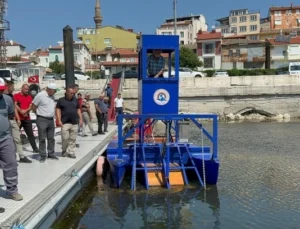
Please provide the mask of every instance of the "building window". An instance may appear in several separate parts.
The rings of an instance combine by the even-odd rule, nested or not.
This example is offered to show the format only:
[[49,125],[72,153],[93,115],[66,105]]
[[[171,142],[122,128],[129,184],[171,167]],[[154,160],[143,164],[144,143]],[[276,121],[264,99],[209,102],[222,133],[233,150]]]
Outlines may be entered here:
[[214,68],[214,60],[213,62],[214,58],[204,58],[204,68]]
[[251,37],[250,35],[250,40],[258,40],[258,36],[256,35],[252,35]]
[[90,40],[88,39],[86,39],[85,42],[85,44],[90,44]]
[[203,48],[204,54],[214,54],[215,52],[214,48],[214,44],[204,44],[204,50]]
[[180,37],[183,38],[184,38],[184,32],[180,32]]
[[233,50],[229,50],[229,57],[232,57],[233,55]]
[[223,29],[220,31],[224,34],[225,34],[229,33],[229,29],[227,28]]
[[257,21],[257,15],[251,15],[250,17],[250,21]]
[[237,17],[232,17],[231,22],[233,23],[237,23]]
[[78,59],[78,55],[76,54],[74,54],[74,61],[77,61]]
[[275,25],[281,25],[282,23],[282,21],[280,20],[275,20]]
[[292,10],[286,10],[286,15],[292,15]]
[[239,32],[246,32],[247,31],[247,27],[245,26],[240,26],[239,28]]
[[59,59],[58,55],[55,55],[55,61],[58,62],[59,60]]
[[104,38],[104,44],[111,44],[111,39],[109,38]]
[[45,62],[48,63],[48,58],[45,58]]
[[236,56],[238,56],[238,58],[241,54],[239,49],[237,49],[236,52]]
[[231,29],[231,33],[237,33],[237,27],[232,27]]
[[250,31],[257,31],[257,25],[250,25]]
[[281,16],[281,11],[275,11],[275,16]]
[[240,16],[240,22],[246,22],[247,21],[247,17],[245,16]]

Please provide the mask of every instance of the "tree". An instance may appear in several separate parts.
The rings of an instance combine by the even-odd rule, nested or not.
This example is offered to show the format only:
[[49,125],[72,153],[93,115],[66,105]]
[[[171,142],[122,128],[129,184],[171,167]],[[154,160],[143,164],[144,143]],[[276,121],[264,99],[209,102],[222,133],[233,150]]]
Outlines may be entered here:
[[49,64],[49,68],[52,69],[52,72],[57,74],[61,74],[64,73],[65,69],[64,64],[63,64],[56,60],[57,61],[52,62]]
[[[198,58],[197,54],[195,53],[190,49],[185,47],[181,47],[180,49],[179,66],[182,67],[186,67],[191,68],[193,69],[197,67],[201,67],[203,64]],[[174,55],[173,57],[173,66],[174,64]]]
[[12,57],[11,56],[11,61],[21,61],[21,56],[20,55],[16,55]]

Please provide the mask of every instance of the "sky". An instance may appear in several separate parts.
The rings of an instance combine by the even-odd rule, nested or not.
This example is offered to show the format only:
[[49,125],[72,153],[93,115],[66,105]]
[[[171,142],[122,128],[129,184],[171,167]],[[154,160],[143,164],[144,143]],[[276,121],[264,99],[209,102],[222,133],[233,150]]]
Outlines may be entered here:
[[[6,39],[13,40],[26,46],[26,51],[31,51],[41,47],[45,48],[51,45],[57,45],[57,41],[63,41],[62,28],[69,24],[74,30],[74,40],[76,40],[76,27],[94,27],[94,23],[93,19],[94,13],[95,0],[8,0],[8,8],[6,20],[10,21],[10,30],[6,34]],[[109,25],[111,26],[120,25],[126,28],[132,28],[137,32],[141,32],[145,34],[154,34],[156,28],[163,23],[164,19],[173,17],[173,0],[100,0],[101,7],[101,11],[103,18],[103,25]],[[202,14],[205,16],[210,29],[216,23],[216,19],[228,16],[230,10],[234,9],[247,8],[250,10],[260,10],[262,18],[268,15],[268,7],[275,6],[287,6],[291,4],[300,5],[300,0],[197,0],[177,0],[177,17],[182,16]]]

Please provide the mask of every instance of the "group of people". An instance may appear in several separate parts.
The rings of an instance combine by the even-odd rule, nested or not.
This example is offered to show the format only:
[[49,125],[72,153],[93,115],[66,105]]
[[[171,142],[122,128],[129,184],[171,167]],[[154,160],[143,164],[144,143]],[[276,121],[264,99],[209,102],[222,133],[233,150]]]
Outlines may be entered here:
[[[47,88],[39,93],[33,98],[30,94],[28,84],[22,85],[20,93],[14,93],[14,82],[5,80],[0,77],[0,163],[7,191],[7,197],[16,201],[20,201],[24,198],[18,192],[18,166],[16,154],[19,154],[19,163],[33,163],[23,152],[21,136],[21,128],[23,128],[34,153],[38,153],[40,156],[39,162],[44,163],[47,159],[58,160],[55,150],[55,126],[61,127],[62,153],[62,157],[76,158],[75,149],[80,146],[76,142],[77,135],[81,132],[83,137],[87,137],[86,127],[88,126],[92,136],[108,133],[108,111],[111,107],[112,90],[109,85],[99,98],[94,101],[98,123],[98,131],[94,131],[92,123],[93,117],[90,102],[90,94],[86,93],[84,96],[79,92],[79,86],[76,84],[66,88],[65,96],[55,102],[54,96],[58,88],[55,83],[48,84]],[[123,112],[123,100],[120,93],[113,103],[120,114]],[[36,123],[38,134],[38,146],[35,139],[31,117],[33,111],[36,115]],[[0,206],[0,213],[4,210]]]

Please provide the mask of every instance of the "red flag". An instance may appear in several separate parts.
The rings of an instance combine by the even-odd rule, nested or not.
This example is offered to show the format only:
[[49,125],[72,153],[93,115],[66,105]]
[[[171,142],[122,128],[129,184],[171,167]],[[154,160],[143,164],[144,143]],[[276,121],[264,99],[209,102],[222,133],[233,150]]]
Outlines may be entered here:
[[33,83],[38,84],[39,82],[39,76],[37,75],[33,75],[35,76],[30,76],[28,79],[28,83]]

